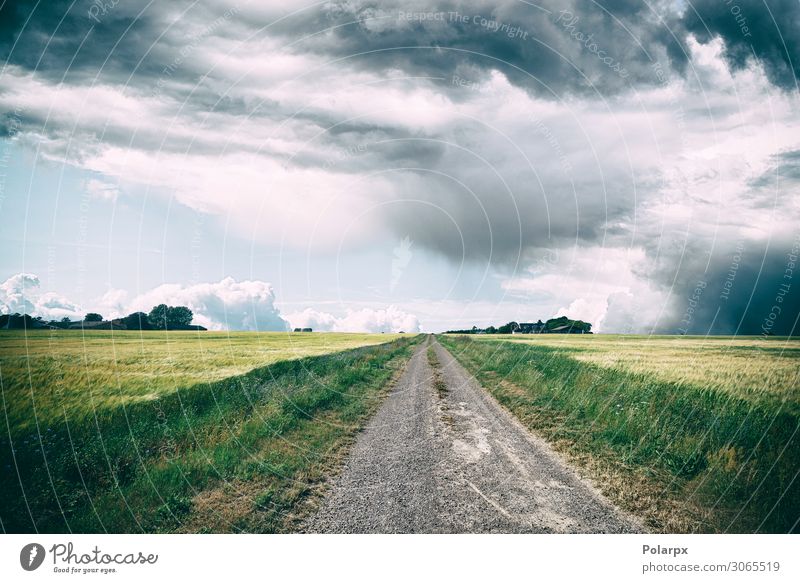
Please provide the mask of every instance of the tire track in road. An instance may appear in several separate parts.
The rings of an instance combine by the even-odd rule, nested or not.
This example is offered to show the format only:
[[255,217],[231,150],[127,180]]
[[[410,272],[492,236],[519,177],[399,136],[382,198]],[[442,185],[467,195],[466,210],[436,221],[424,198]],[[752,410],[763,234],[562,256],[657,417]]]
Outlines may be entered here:
[[[340,475],[335,478],[318,511],[305,524],[305,532],[384,533],[585,532],[642,532],[642,524],[613,506],[560,459],[544,441],[532,435],[477,384],[474,378],[431,336],[415,352],[389,396],[355,444]],[[426,354],[429,346],[435,352],[434,369]],[[445,383],[447,390],[436,390],[434,380]]]

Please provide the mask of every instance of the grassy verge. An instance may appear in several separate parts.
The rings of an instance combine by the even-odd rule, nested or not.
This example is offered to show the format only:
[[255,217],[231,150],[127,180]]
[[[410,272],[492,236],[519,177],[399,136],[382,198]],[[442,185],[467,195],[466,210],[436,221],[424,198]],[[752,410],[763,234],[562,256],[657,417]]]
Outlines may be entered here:
[[749,398],[723,390],[684,383],[670,383],[646,373],[639,373],[582,362],[550,346],[505,342],[482,342],[460,337],[441,337],[441,341],[496,398],[530,428],[542,435],[598,484],[604,493],[624,508],[642,517],[651,529],[669,532],[788,532],[796,530],[800,511],[800,435],[797,403],[766,398]]
[[296,529],[310,494],[333,468],[345,446],[379,404],[388,381],[411,355],[413,340],[401,339],[390,343],[326,355],[279,362],[239,376],[175,390],[150,400],[96,409],[89,419],[51,421],[47,426],[9,425],[6,418],[0,439],[0,519],[4,532],[121,532],[230,531],[278,532]]

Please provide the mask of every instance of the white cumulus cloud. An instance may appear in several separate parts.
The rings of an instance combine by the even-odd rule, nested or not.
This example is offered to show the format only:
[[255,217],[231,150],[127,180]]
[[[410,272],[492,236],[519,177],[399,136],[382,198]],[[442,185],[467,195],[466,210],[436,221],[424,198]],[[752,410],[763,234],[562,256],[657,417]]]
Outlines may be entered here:
[[317,331],[352,332],[377,333],[420,332],[421,328],[417,316],[406,312],[396,306],[392,305],[385,309],[379,309],[365,308],[357,310],[348,310],[344,316],[338,317],[329,313],[323,312],[308,308],[300,312],[289,314],[285,317],[293,328],[302,328],[309,327]]
[[509,294],[529,298],[549,298],[560,306],[552,316],[565,316],[590,322],[596,332],[616,333],[646,332],[653,329],[670,305],[668,295],[639,276],[648,266],[644,250],[639,248],[591,247],[571,250],[568,254],[554,254],[550,260],[538,262],[522,275],[504,281],[500,284]]
[[47,320],[65,317],[76,318],[82,315],[78,305],[53,292],[41,293],[39,277],[33,274],[21,273],[10,277],[0,285],[0,313],[5,314],[17,313],[41,316]]
[[189,307],[194,313],[193,323],[202,325],[213,330],[245,330],[278,331],[286,330],[287,325],[275,305],[275,295],[271,283],[255,280],[237,281],[231,277],[227,277],[218,282],[204,283],[186,286],[178,284],[164,284],[134,298],[129,305],[129,311],[148,311],[155,305],[163,303],[170,305],[181,305]]

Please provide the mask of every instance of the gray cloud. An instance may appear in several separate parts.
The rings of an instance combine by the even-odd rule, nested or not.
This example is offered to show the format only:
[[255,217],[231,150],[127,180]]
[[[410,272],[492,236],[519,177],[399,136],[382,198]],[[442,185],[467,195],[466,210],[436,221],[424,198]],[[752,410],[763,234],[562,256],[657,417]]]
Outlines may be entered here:
[[[800,184],[800,150],[792,150],[773,155],[771,159],[773,163],[768,171],[753,179],[749,184],[755,189],[765,189],[764,202],[765,205],[775,204],[776,200],[776,194],[781,194],[777,187],[781,186],[785,187],[788,186],[795,187]],[[786,194],[790,194],[793,191],[789,190]]]
[[766,73],[772,83],[789,90],[797,90],[800,73],[800,3],[794,0],[738,0],[734,1],[708,0],[694,0],[688,4],[682,21],[687,31],[697,36],[703,43],[720,36],[725,41],[725,57],[732,68],[743,69],[754,57],[763,65]]
[[[369,203],[380,208],[380,227],[451,260],[487,263],[506,277],[543,250],[554,248],[641,245],[655,267],[640,274],[670,293],[674,304],[657,325],[667,332],[678,328],[697,281],[705,281],[703,299],[693,311],[692,332],[757,332],[772,307],[789,236],[782,232],[767,249],[749,238],[734,288],[726,299],[713,301],[727,281],[734,235],[726,231],[711,262],[705,258],[712,203],[694,200],[713,189],[714,159],[742,155],[713,152],[747,105],[731,97],[732,85],[720,89],[719,71],[690,60],[692,34],[707,48],[714,39],[724,40],[724,59],[734,71],[749,72],[756,57],[771,83],[786,91],[796,87],[800,4],[793,0],[763,3],[737,0],[749,37],[726,1],[698,0],[678,13],[675,2],[620,0],[585,3],[456,1],[336,1],[277,21],[287,11],[247,2],[235,8],[210,3],[125,1],[90,19],[91,1],[38,3],[6,2],[0,10],[0,59],[7,61],[6,78],[19,80],[34,70],[36,81],[80,89],[94,84],[118,90],[142,108],[109,100],[107,116],[69,117],[83,106],[77,98],[64,109],[44,101],[1,119],[0,136],[21,135],[22,141],[49,140],[41,151],[77,164],[107,147],[151,153],[188,154],[204,166],[228,154],[254,155],[252,165],[280,160],[289,170],[350,177],[379,176],[393,187],[372,193]],[[755,172],[737,181],[746,188],[724,192],[732,211],[714,220],[745,227],[762,219],[736,213],[789,205],[790,187],[800,180],[796,143],[782,153],[769,153],[769,170],[750,159]],[[641,218],[661,203],[671,212],[687,203],[700,217],[677,242],[664,233],[676,224]],[[385,116],[372,96],[349,110],[345,90],[357,97],[376,87],[401,94]],[[698,151],[710,167],[677,179],[669,173]],[[787,301],[776,331],[790,331],[798,306],[795,294]],[[276,55],[300,58],[301,65],[286,64],[259,76],[258,64],[271,64]],[[414,90],[419,103],[441,113],[415,120]],[[675,88],[683,80],[682,92],[673,103],[657,91]],[[705,138],[679,147],[672,143],[691,133]],[[663,67],[664,78],[655,73],[654,62]],[[14,89],[0,88],[1,99]]]
[[[687,61],[677,14],[664,9],[656,13],[641,2],[571,3],[546,1],[535,4],[511,0],[505,2],[451,1],[434,4],[417,1],[351,1],[330,3],[324,12],[303,13],[302,18],[288,19],[271,31],[288,39],[298,39],[311,32],[326,31],[296,42],[296,51],[314,51],[328,59],[341,59],[354,66],[379,70],[398,69],[409,74],[432,77],[443,87],[450,86],[454,75],[480,82],[493,69],[499,70],[513,82],[534,92],[551,97],[567,92],[586,94],[608,94],[641,84],[653,85],[657,81],[650,67],[656,60],[683,72]],[[618,62],[627,74],[614,74],[603,58]]]
[[800,262],[800,234],[794,241],[781,239],[771,241],[768,246],[764,241],[741,240],[720,250],[710,261],[690,251],[685,260],[689,263],[671,274],[671,285],[674,303],[674,308],[658,326],[657,331],[693,334],[752,334],[797,335],[800,315]]
[[162,20],[163,13],[151,7],[143,11],[148,4],[146,0],[134,0],[116,3],[94,21],[88,14],[93,3],[89,0],[55,0],[51,2],[31,2],[20,0],[3,3],[0,24],[0,58],[10,64],[14,64],[55,80],[70,82],[87,82],[99,74],[123,82],[135,71],[143,76],[154,72],[157,67],[155,57],[144,58],[149,48],[158,52],[164,47],[155,41],[168,23]]
[[[568,91],[608,94],[640,83],[652,84],[657,81],[649,67],[655,59],[684,70],[687,58],[680,35],[680,24],[675,14],[662,9],[658,15],[641,2],[614,2],[566,5],[555,1],[541,2],[541,9],[513,0],[499,3],[451,1],[435,5],[417,1],[335,2],[278,20],[279,13],[244,4],[228,17],[224,6],[173,1],[167,6],[139,0],[119,3],[93,19],[88,15],[93,3],[88,0],[43,3],[5,2],[2,11],[0,58],[53,79],[84,83],[96,78],[142,86],[155,78],[187,48],[214,37],[246,38],[250,34],[281,38],[296,51],[317,53],[325,59],[345,59],[345,65],[382,70],[393,67],[411,74],[438,78],[442,86],[450,84],[453,73],[478,80],[494,69],[500,70],[512,81],[547,96]],[[623,65],[629,76],[607,75],[608,68],[577,34],[592,35],[600,50]],[[174,74],[191,81],[207,71],[196,70],[187,59]],[[224,17],[223,27],[202,26]],[[438,13],[438,19],[423,16]]]

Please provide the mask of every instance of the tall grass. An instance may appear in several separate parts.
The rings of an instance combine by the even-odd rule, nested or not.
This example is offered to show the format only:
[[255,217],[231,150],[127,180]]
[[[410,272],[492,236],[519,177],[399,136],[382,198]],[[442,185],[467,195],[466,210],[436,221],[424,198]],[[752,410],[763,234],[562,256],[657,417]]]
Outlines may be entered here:
[[524,422],[580,463],[597,478],[600,486],[621,505],[644,516],[652,529],[673,531],[746,532],[788,532],[796,530],[800,511],[800,446],[798,406],[795,401],[781,401],[694,384],[668,382],[652,374],[599,366],[578,360],[558,348],[541,344],[477,341],[461,337],[445,337],[441,340],[498,400]]
[[[52,416],[47,426],[5,425],[0,436],[0,522],[5,532],[170,532],[178,530],[275,532],[295,528],[303,501],[330,470],[340,450],[380,402],[382,389],[395,371],[410,357],[412,339],[400,339],[391,343],[320,356],[277,362],[236,377],[178,388],[147,401],[140,400],[94,409],[89,417],[63,418]],[[11,405],[4,399],[3,408],[33,417],[31,401]]]

